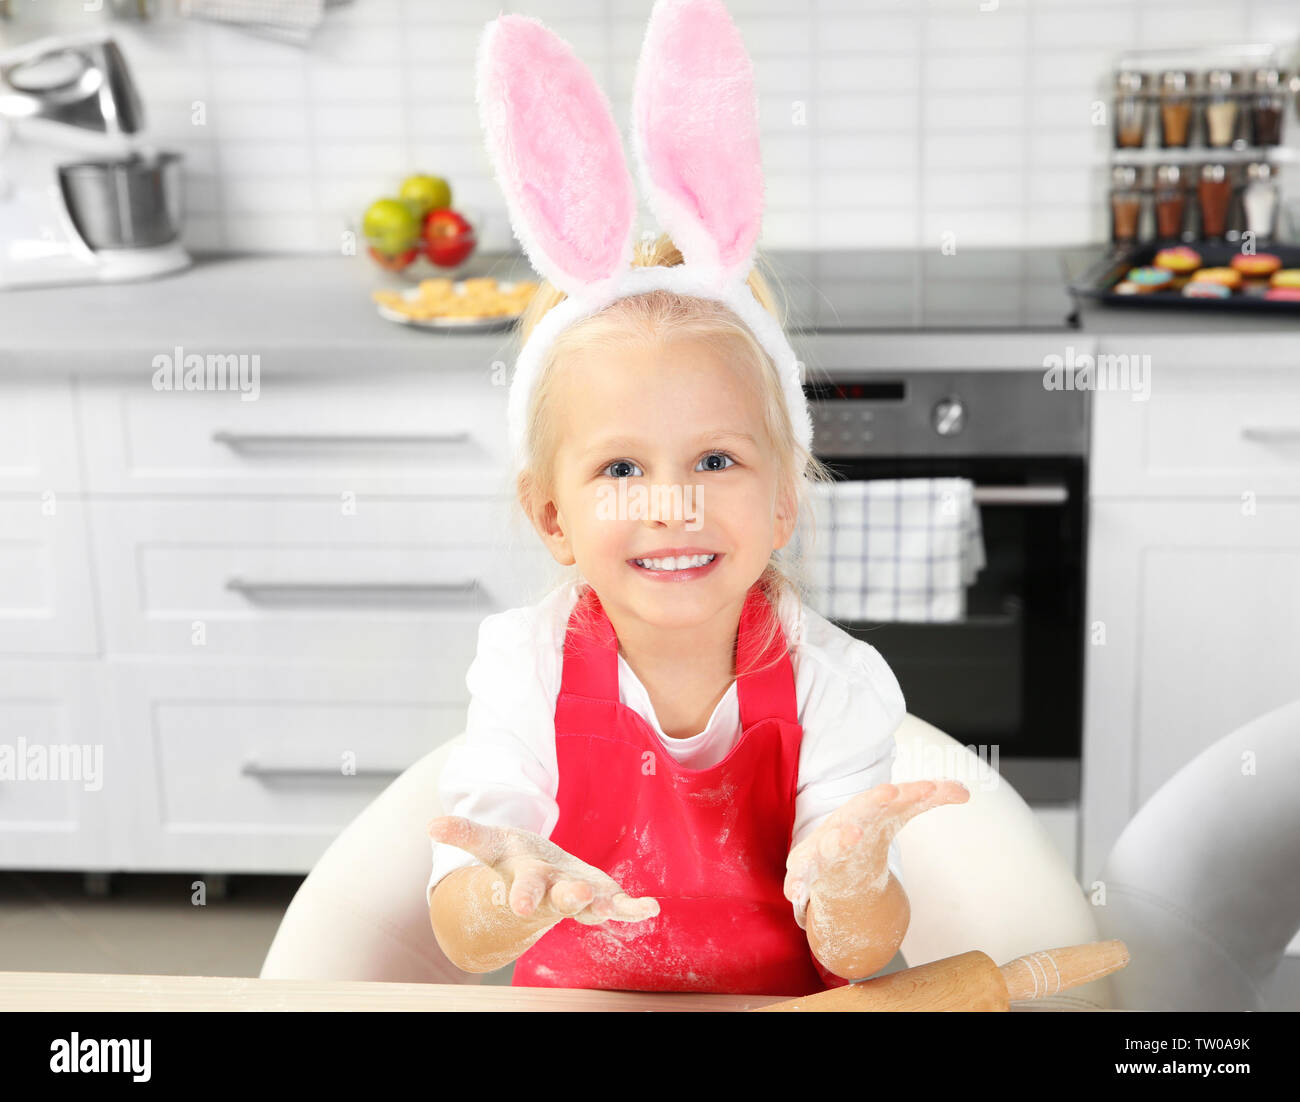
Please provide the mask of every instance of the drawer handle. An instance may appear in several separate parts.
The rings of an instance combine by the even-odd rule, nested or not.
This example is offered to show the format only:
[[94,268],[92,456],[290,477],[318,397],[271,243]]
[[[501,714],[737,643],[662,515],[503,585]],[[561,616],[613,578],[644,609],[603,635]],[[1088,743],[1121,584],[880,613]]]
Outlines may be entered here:
[[1003,486],[991,485],[974,487],[973,496],[976,504],[986,506],[1043,506],[1065,504],[1069,499],[1068,488],[1063,484],[1035,486]]
[[244,762],[240,770],[243,775],[262,777],[285,777],[296,776],[311,777],[350,778],[356,776],[394,778],[400,775],[404,771],[399,769],[358,767],[354,773],[344,774],[337,768],[314,766],[283,764],[268,764],[252,759]]
[[303,603],[322,599],[357,598],[370,601],[396,599],[406,601],[420,597],[436,599],[473,597],[480,592],[479,579],[444,582],[353,582],[248,580],[233,576],[226,583],[226,589],[239,593],[251,601],[274,601],[277,597]]
[[235,451],[244,451],[262,448],[325,448],[338,446],[349,447],[419,446],[463,444],[471,440],[471,433],[464,431],[442,434],[348,434],[238,433],[218,429],[212,433],[212,440]]
[[1243,438],[1258,442],[1300,442],[1300,426],[1243,426],[1240,432]]

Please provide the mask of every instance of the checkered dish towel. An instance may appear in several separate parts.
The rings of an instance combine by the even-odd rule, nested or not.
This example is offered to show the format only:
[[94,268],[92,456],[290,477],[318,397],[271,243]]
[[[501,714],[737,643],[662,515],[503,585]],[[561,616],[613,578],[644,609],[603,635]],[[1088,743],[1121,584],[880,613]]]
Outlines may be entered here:
[[975,505],[973,484],[967,479],[908,479],[904,480],[837,481],[831,485],[813,484],[811,498],[816,524],[815,539],[808,564],[813,588],[812,603],[824,617],[846,621],[950,621],[965,618],[966,590],[986,563],[979,509]]

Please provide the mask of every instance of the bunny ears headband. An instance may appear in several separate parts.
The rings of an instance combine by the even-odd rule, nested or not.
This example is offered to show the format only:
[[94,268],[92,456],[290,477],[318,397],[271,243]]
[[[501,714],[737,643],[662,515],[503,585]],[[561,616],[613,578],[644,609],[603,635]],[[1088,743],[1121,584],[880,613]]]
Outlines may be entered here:
[[681,266],[631,267],[638,201],[607,98],[571,47],[536,19],[506,14],[487,24],[478,49],[476,93],[489,156],[505,197],[513,230],[536,271],[569,297],[544,314],[519,353],[508,399],[509,435],[516,471],[525,463],[525,425],[530,397],[548,348],[563,330],[621,298],[660,289],[725,303],[745,324],[776,363],[797,440],[811,450],[812,428],[802,384],[802,368],[777,320],[758,303],[747,285],[763,213],[763,187],[752,67],[741,37],[720,0],[658,0],[651,14],[636,71],[632,133],[641,185],[652,212],[684,257]]

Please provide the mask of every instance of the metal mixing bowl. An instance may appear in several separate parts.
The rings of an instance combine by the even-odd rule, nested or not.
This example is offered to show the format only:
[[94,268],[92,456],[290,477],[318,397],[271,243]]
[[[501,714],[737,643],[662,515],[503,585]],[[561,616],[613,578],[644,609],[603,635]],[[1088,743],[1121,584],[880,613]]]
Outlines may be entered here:
[[172,152],[161,152],[149,157],[134,155],[125,159],[69,163],[59,167],[60,184],[70,216],[83,239],[93,249],[116,249],[139,248],[168,244],[179,236],[182,216],[180,165],[182,155]]

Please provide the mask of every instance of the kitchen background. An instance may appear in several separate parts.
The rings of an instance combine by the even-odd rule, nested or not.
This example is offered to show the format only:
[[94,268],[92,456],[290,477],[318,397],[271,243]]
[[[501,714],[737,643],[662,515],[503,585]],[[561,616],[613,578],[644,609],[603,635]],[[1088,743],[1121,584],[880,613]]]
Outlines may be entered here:
[[[1094,121],[1094,102],[1111,103],[1110,78],[1118,52],[1261,42],[1285,48],[1300,41],[1300,6],[1274,0],[837,0],[735,0],[729,5],[756,65],[767,190],[764,247],[829,249],[933,245],[947,232],[961,245],[1019,245],[1103,240],[1110,231],[1106,196],[1111,129]],[[198,250],[337,251],[341,226],[356,225],[367,204],[414,170],[451,179],[458,205],[482,212],[481,248],[506,248],[512,238],[485,154],[473,96],[473,56],[481,26],[503,9],[537,16],[568,40],[608,91],[626,143],[633,69],[648,6],[643,0],[543,0],[518,6],[471,0],[356,0],[329,8],[306,48],[176,14],[178,0],[149,0],[152,21],[115,20],[114,31],[139,83],[156,141],[185,155],[186,244]],[[0,25],[0,48],[48,33],[103,25],[105,13],[86,13],[84,0],[12,0],[12,19]],[[205,106],[206,124],[194,125],[195,100]],[[1285,142],[1300,149],[1296,126],[1287,127]]]
[[[0,969],[255,975],[301,876],[243,876],[213,921],[196,922],[188,885],[199,874],[221,900],[229,873],[303,873],[394,775],[464,726],[464,677],[485,605],[450,606],[447,580],[483,576],[492,612],[540,556],[497,546],[504,389],[484,384],[484,369],[507,356],[507,335],[427,333],[377,317],[371,289],[403,284],[345,246],[368,206],[414,172],[444,177],[476,225],[481,256],[515,249],[473,104],[474,55],[484,23],[506,9],[538,17],[568,40],[607,90],[627,144],[630,86],[651,0],[522,4],[356,0],[334,3],[301,39],[197,19],[203,0],[0,0],[0,52],[52,34],[110,28],[143,98],[150,145],[182,153],[183,237],[196,266],[151,282],[0,292],[0,546],[0,727],[69,739],[93,730],[128,781],[99,798],[30,786],[0,810]],[[1300,516],[1292,315],[1094,309],[1077,328],[1057,246],[1099,248],[1111,234],[1114,70],[1125,58],[1142,71],[1254,67],[1196,51],[1264,43],[1294,73],[1300,6],[1264,0],[1189,3],[1166,0],[728,0],[758,78],[767,200],[762,249],[781,254],[826,323],[797,349],[846,381],[815,393],[818,439],[862,479],[960,475],[976,485],[989,566],[956,623],[867,630],[897,670],[912,664],[932,693],[917,709],[964,742],[994,742],[1066,766],[1067,777],[1005,771],[1086,884],[1136,810],[1200,750],[1294,696]],[[266,373],[260,398],[157,392],[142,364],[185,350],[261,353]],[[1064,396],[1041,385],[1045,355],[1090,355],[1104,347],[1154,358],[1157,401],[1122,392]],[[1291,94],[1279,145],[1284,242],[1296,240],[1300,126]],[[329,755],[361,732],[374,769],[342,782]],[[1300,1005],[1300,936],[1279,973],[1274,1005]],[[340,479],[371,509],[362,526],[336,515]],[[1153,119],[1140,162],[1164,163]],[[39,510],[53,487],[60,523]],[[191,623],[211,627],[199,650]]]

